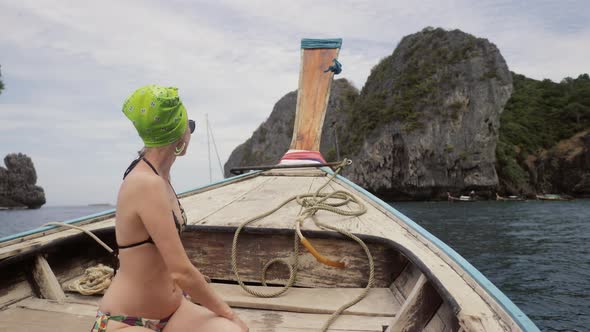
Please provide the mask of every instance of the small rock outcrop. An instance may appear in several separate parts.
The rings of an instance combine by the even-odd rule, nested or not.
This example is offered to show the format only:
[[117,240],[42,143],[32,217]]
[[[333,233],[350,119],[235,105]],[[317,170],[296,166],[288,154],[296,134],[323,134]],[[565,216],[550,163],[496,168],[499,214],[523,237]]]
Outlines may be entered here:
[[16,154],[9,154],[4,158],[5,168],[0,166],[0,207],[14,208],[19,207],[38,208],[46,203],[44,189],[36,185],[37,177],[35,169],[31,158],[21,153]]
[[[272,165],[278,163],[283,155],[288,149],[291,142],[293,132],[297,99],[297,91],[292,91],[283,96],[275,105],[268,119],[255,130],[251,138],[234,149],[224,167],[225,177],[230,176],[230,169],[239,166],[264,165]],[[353,103],[358,94],[358,90],[351,85],[346,79],[338,79],[333,81],[324,123],[322,130],[321,151],[327,162],[336,160],[335,136],[334,131],[343,124],[348,122],[348,118]]]

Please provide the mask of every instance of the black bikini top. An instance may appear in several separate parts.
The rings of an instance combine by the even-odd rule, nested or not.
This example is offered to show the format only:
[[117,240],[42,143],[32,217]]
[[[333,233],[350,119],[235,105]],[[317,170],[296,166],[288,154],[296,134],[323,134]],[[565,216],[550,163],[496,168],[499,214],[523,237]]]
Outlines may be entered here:
[[[173,210],[172,214],[174,222],[179,234],[180,235],[184,229],[187,223],[187,220],[185,212],[177,196],[177,200],[182,216],[183,222],[181,225]],[[156,175],[159,175],[154,166],[146,159],[142,156],[142,157],[138,158],[132,162],[125,172],[123,178],[124,179],[138,163],[142,160],[147,163],[150,168],[154,171]],[[141,245],[147,243],[154,243],[153,239],[149,235],[148,239],[135,243],[128,245],[121,245],[117,244],[118,249],[124,249],[133,247]],[[174,192],[175,192],[170,182],[169,183],[170,185]]]

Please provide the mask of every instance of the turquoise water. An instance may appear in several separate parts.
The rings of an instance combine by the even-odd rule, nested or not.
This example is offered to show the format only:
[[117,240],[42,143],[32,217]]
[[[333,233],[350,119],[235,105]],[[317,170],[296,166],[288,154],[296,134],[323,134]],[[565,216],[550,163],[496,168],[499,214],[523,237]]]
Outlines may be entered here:
[[[533,320],[542,331],[589,331],[590,321],[590,206],[590,200],[577,200],[569,202],[545,202],[539,201],[517,202],[498,202],[494,201],[470,203],[424,202],[390,203],[396,208],[451,246],[484,274]],[[70,206],[66,207],[43,207],[37,210],[26,210],[0,211],[0,237],[35,228],[49,221],[62,221],[112,209],[104,206]]]
[[544,331],[590,331],[590,200],[577,200],[568,202],[548,202],[538,201],[516,202],[499,202],[493,201],[470,203],[418,202],[390,203],[397,209],[441,239],[464,257],[500,289]]

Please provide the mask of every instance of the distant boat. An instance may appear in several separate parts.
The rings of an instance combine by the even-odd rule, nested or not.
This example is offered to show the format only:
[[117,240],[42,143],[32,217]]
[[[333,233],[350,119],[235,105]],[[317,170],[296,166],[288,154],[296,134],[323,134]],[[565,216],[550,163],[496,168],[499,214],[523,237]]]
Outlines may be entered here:
[[[303,40],[301,55],[302,64],[292,142],[280,165],[248,167],[256,170],[180,194],[188,219],[188,225],[181,237],[188,256],[212,282],[211,286],[228,304],[232,305],[253,331],[318,331],[334,318],[331,314],[346,304],[351,306],[334,321],[333,331],[355,331],[540,332],[534,323],[480,272],[450,247],[387,203],[327,167],[319,151],[321,134],[333,76],[329,68],[339,71],[337,59],[341,40]],[[101,263],[111,264],[112,256],[92,239],[76,230],[48,226],[0,239],[0,331],[86,331],[95,320],[95,315],[101,295],[82,295],[70,292],[85,275],[85,269]],[[93,233],[110,246],[115,246],[115,208],[107,211],[67,222],[67,224]],[[296,285],[279,297],[261,298],[245,293],[245,283],[262,293],[282,291],[280,285]],[[296,222],[296,216],[309,204],[321,211],[308,210],[314,221]],[[236,227],[257,215],[262,216],[257,225],[249,225],[242,230]],[[286,257],[283,263],[293,270],[293,275],[283,266],[272,266],[267,262]],[[455,198],[461,202],[475,201],[471,196]],[[275,214],[264,213],[277,206],[284,206]],[[366,298],[357,303],[350,300],[364,293]],[[333,193],[322,198],[324,187]],[[296,198],[299,204],[285,203]],[[266,276],[269,287],[259,277]],[[356,240],[365,242],[362,250]]]
[[477,201],[477,199],[471,196],[463,195],[456,197],[452,196],[448,191],[447,193],[448,197],[448,201],[457,202],[473,202]]
[[526,199],[522,197],[513,195],[505,197],[503,197],[499,195],[496,193],[496,200],[499,201],[525,201]]
[[23,210],[30,209],[26,206],[12,206],[8,207],[0,207],[0,210]]
[[550,201],[567,201],[572,200],[574,199],[570,196],[554,194],[545,194],[541,195],[536,195],[537,199],[541,200]]

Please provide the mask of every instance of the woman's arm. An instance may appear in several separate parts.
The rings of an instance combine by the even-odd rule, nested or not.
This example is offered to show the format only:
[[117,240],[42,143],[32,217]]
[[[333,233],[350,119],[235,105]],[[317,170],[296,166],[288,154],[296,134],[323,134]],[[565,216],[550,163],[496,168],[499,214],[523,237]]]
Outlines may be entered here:
[[200,272],[190,261],[182,244],[171,215],[172,207],[167,195],[168,185],[161,177],[147,175],[138,180],[137,193],[142,195],[142,202],[138,209],[139,216],[161,254],[173,280],[196,301],[218,315],[233,320],[235,315],[231,309],[213,290]]

